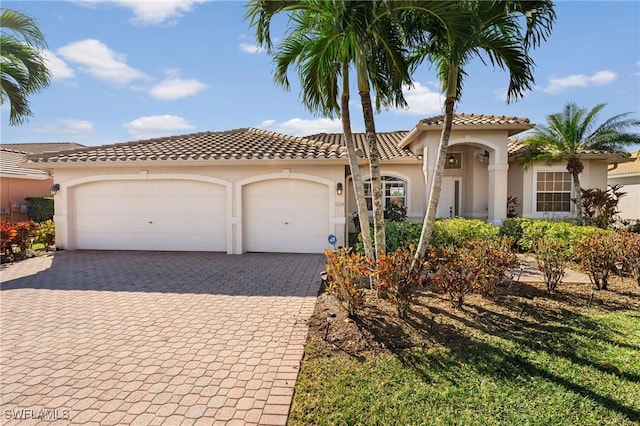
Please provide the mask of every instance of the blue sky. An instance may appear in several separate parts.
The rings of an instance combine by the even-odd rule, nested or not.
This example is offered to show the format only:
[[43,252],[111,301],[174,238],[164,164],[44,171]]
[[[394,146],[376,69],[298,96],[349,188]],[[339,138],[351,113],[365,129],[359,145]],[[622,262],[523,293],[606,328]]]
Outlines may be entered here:
[[[292,90],[288,93],[272,82],[272,59],[256,48],[252,30],[244,18],[244,1],[204,1],[85,0],[81,1],[3,1],[2,6],[24,12],[36,18],[48,41],[47,59],[54,76],[51,86],[30,98],[34,116],[21,126],[8,126],[8,104],[2,106],[2,142],[78,142],[88,146],[204,131],[217,131],[245,127],[256,127],[294,135],[341,131],[340,123],[311,114],[301,105],[296,75],[291,75]],[[607,103],[602,119],[627,111],[640,118],[640,1],[560,1],[556,3],[557,22],[550,40],[534,52],[536,87],[522,100],[507,105],[503,98],[509,75],[476,61],[469,66],[462,99],[457,108],[457,112],[522,116],[536,123],[544,123],[546,115],[560,111],[569,100],[589,109],[599,103]],[[409,130],[422,118],[440,114],[442,106],[435,71],[424,64],[414,76],[415,86],[407,92],[408,110],[386,110],[376,115],[377,131]],[[351,109],[354,131],[364,131],[357,94],[354,90]]]

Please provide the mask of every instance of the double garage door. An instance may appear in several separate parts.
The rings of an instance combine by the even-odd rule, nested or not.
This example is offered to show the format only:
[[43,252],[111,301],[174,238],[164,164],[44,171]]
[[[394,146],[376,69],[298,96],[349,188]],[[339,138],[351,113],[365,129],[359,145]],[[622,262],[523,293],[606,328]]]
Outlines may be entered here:
[[[132,180],[95,182],[75,187],[71,193],[72,233],[76,249],[119,250],[190,251],[227,252],[228,212],[226,187],[212,183],[189,180]],[[277,179],[253,183],[243,187],[242,208],[243,251],[268,252],[321,253],[327,246],[326,240],[329,229],[327,186],[307,181],[288,179]]]

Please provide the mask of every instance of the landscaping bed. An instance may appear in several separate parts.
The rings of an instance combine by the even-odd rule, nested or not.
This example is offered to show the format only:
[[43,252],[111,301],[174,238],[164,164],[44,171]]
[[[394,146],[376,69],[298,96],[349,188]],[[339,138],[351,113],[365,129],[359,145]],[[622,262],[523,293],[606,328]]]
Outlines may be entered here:
[[398,317],[394,305],[376,297],[375,291],[366,291],[364,303],[356,318],[349,318],[344,308],[334,296],[325,292],[320,293],[310,325],[308,340],[290,416],[290,424],[590,424],[637,424],[640,420],[640,287],[631,279],[612,276],[609,291],[592,291],[592,285],[584,283],[561,283],[556,293],[548,294],[544,282],[512,282],[498,287],[494,299],[475,294],[467,296],[463,309],[453,309],[449,298],[434,286],[421,288],[411,306],[407,321]]

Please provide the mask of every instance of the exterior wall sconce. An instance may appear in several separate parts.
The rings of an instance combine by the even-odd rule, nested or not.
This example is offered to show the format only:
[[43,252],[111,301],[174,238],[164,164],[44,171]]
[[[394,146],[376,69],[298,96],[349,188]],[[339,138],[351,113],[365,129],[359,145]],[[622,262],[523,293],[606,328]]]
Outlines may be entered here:
[[53,185],[50,190],[51,195],[56,195],[56,194],[60,189],[60,185],[56,183],[56,184]]
[[337,183],[336,189],[337,195],[342,195],[343,191],[343,184],[341,183]]

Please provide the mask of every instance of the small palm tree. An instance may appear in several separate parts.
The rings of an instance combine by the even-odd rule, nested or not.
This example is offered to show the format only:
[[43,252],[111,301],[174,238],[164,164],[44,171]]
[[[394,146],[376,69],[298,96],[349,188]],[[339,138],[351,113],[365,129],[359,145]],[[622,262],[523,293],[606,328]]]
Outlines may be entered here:
[[616,115],[597,125],[598,114],[607,104],[600,104],[589,110],[579,107],[574,103],[568,103],[564,108],[563,112],[547,115],[547,125],[539,125],[534,128],[532,134],[523,143],[529,148],[522,151],[519,157],[523,162],[525,169],[536,163],[543,162],[550,164],[567,163],[567,171],[571,174],[573,181],[573,193],[576,206],[576,222],[582,226],[582,191],[579,176],[585,168],[582,159],[586,153],[593,150],[602,151],[619,151],[626,147],[640,143],[640,134],[626,132],[631,127],[640,126],[640,120],[629,117],[630,113]]
[[51,75],[45,64],[42,50],[46,48],[46,41],[34,19],[19,12],[3,8],[0,17],[0,105],[8,100],[10,104],[10,114],[9,121],[10,125],[17,125],[23,123],[27,117],[32,115],[29,105],[28,96],[38,92],[50,84]]

